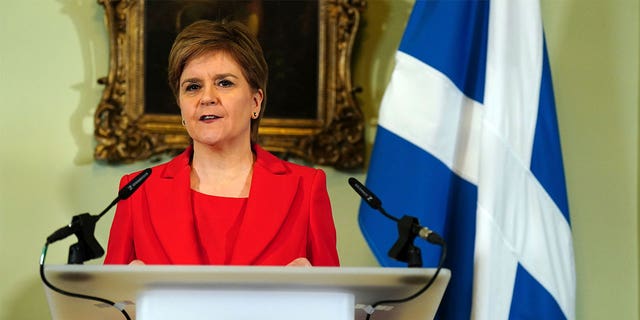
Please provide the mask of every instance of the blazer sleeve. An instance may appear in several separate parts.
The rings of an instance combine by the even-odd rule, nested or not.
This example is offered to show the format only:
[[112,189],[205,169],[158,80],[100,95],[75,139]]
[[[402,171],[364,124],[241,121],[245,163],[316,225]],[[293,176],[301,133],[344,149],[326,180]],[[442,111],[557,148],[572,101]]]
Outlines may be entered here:
[[310,210],[309,235],[307,246],[307,251],[309,260],[313,266],[339,266],[339,260],[337,250],[336,232],[332,212],[330,201],[327,190],[326,181],[326,176],[324,171],[318,169],[313,177],[310,192],[311,197]]
[[[133,196],[125,200],[121,200],[117,205],[116,212],[111,226],[107,250],[104,264],[127,264],[135,259],[135,253],[133,237],[133,226],[131,214],[131,202],[134,198]],[[124,175],[120,181],[120,189],[126,185],[130,180],[129,175]]]

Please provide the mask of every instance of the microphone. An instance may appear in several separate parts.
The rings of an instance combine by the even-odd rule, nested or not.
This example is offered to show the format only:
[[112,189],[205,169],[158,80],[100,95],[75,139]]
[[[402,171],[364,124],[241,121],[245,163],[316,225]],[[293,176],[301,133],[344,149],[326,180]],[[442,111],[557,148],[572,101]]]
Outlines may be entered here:
[[361,183],[356,179],[352,177],[348,178],[348,182],[351,186],[361,197],[370,207],[376,210],[381,209],[381,203],[380,199],[376,196],[368,189]]
[[382,206],[381,200],[367,188],[355,178],[351,177],[347,180],[351,186],[370,207],[382,213],[383,215],[397,223],[398,236],[397,240],[387,254],[393,259],[407,263],[409,267],[423,267],[422,257],[420,248],[414,245],[415,238],[419,237],[431,243],[441,245],[442,249],[439,262],[433,277],[426,283],[424,287],[415,293],[405,298],[399,299],[380,300],[365,308],[367,315],[366,320],[370,319],[371,314],[375,311],[378,305],[392,303],[403,303],[413,299],[419,296],[427,290],[434,282],[442,268],[446,255],[447,248],[444,240],[435,232],[426,227],[421,226],[417,218],[405,215],[400,219],[388,214]]
[[135,177],[126,185],[120,190],[119,189],[117,200],[124,200],[130,197],[140,186],[151,174],[151,168],[147,168],[140,173]]
[[370,207],[382,213],[383,215],[397,223],[398,227],[399,238],[388,253],[389,256],[400,261],[408,262],[410,267],[418,266],[422,266],[422,261],[420,253],[420,249],[414,246],[413,241],[417,236],[433,244],[444,245],[444,240],[438,234],[426,227],[421,226],[417,218],[405,215],[399,219],[387,213],[382,206],[382,202],[378,197],[355,178],[351,177],[347,180],[351,186]]
[[69,252],[68,263],[73,264],[81,264],[85,261],[100,257],[104,254],[104,250],[95,238],[94,234],[96,222],[116,204],[121,200],[129,198],[151,174],[151,169],[147,168],[137,175],[118,192],[118,196],[98,215],[92,215],[85,213],[74,216],[70,224],[57,230],[47,238],[47,245],[66,238],[72,234],[76,235],[78,242],[70,247]]

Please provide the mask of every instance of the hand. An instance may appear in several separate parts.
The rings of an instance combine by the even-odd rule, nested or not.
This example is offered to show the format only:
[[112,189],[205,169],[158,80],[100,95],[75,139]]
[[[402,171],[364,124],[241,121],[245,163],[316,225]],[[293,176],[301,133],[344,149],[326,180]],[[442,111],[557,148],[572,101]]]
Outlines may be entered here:
[[137,259],[132,261],[128,264],[131,265],[144,265],[146,264],[142,261]]
[[302,267],[312,267],[312,266],[308,259],[304,258],[305,257],[302,257],[295,259],[288,264],[287,266]]

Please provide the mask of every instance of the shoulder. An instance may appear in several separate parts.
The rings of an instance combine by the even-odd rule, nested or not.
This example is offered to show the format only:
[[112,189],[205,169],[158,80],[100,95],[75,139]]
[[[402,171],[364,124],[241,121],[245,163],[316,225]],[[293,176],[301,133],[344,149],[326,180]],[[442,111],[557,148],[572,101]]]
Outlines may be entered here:
[[320,169],[307,166],[290,162],[279,158],[262,148],[258,145],[254,145],[254,149],[256,153],[256,166],[267,171],[272,174],[279,175],[290,175],[308,177],[325,176],[324,171]]
[[[172,178],[176,176],[184,170],[189,168],[189,164],[192,152],[191,146],[187,148],[187,149],[180,154],[166,162],[150,167],[151,171],[151,175],[149,176],[149,180],[155,180],[163,178]],[[122,180],[128,181],[132,179],[142,172],[144,170],[140,170],[135,172],[127,174],[122,177]]]

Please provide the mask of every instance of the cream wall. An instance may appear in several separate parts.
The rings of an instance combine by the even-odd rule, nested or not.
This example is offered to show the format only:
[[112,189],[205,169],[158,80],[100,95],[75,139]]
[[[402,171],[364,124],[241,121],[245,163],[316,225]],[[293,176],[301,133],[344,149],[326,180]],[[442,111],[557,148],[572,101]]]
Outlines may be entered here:
[[580,1],[544,1],[543,11],[551,62],[565,163],[574,236],[578,286],[578,318],[583,319],[638,319],[638,145],[639,102],[638,97],[639,45],[640,33],[638,0]]
[[[150,165],[146,163],[124,166],[106,166],[92,161],[93,136],[93,112],[103,89],[94,81],[107,73],[107,37],[103,22],[103,10],[94,0],[23,0],[0,2],[0,137],[0,319],[48,319],[47,307],[37,270],[40,251],[47,235],[70,220],[73,215],[84,212],[97,213],[114,198],[119,175]],[[544,0],[542,4],[562,139],[575,242],[578,285],[577,315],[579,319],[638,319],[638,114],[639,6],[636,0]],[[354,82],[364,89],[359,97],[368,119],[374,119],[392,68],[392,56],[398,44],[413,1],[407,0],[392,1],[370,0],[363,22],[364,27],[354,52]],[[339,250],[344,266],[373,266],[375,262],[359,234],[356,221],[358,201],[345,182],[350,175],[365,179],[362,173],[341,173],[326,167],[340,243]],[[53,244],[49,251],[48,263],[65,263],[69,241]],[[97,237],[105,245],[111,214],[98,224]]]

